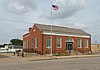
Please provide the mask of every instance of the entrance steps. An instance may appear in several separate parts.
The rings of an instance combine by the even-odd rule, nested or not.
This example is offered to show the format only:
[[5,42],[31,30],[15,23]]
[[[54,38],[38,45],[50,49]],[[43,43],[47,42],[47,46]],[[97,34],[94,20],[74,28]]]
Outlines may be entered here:
[[83,54],[78,51],[70,50],[72,51],[68,54],[73,55],[81,55]]

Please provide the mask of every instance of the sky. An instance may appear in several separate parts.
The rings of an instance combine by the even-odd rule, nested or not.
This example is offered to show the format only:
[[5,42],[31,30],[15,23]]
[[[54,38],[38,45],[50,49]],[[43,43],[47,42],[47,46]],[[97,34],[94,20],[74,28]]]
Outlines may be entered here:
[[81,29],[91,34],[92,42],[92,44],[96,44],[95,43],[99,44],[100,42],[100,10],[100,0],[0,0],[0,44],[9,43],[11,39],[20,38],[18,39],[23,39],[23,33],[24,35],[27,31],[28,33],[28,28],[33,26],[35,24],[33,23],[46,24],[51,24],[51,3],[58,6],[60,8],[57,10],[52,10],[52,13],[53,25],[64,26],[74,28]]

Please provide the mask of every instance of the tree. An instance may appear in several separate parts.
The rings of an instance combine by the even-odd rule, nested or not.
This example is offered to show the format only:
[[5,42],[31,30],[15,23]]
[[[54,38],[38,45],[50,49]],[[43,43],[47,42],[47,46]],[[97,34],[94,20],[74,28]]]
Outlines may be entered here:
[[23,45],[23,41],[20,39],[11,39],[10,41],[12,45],[21,45],[22,46]]
[[0,48],[4,47],[4,45],[0,45]]

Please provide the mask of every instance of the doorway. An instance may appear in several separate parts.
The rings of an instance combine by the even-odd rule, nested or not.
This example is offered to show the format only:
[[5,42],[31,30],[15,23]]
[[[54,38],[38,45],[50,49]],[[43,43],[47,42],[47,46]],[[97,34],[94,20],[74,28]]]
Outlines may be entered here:
[[73,50],[73,42],[66,42],[66,50]]

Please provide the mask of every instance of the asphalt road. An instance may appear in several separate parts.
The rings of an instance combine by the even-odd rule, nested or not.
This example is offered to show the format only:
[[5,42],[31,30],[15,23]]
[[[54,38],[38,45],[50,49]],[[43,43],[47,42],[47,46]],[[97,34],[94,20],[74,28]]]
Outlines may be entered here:
[[93,57],[91,58],[80,58],[66,59],[51,60],[36,61],[24,61],[12,63],[0,63],[0,70],[100,70],[100,57]]

